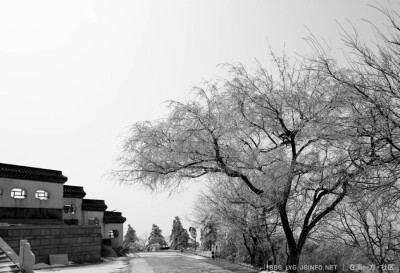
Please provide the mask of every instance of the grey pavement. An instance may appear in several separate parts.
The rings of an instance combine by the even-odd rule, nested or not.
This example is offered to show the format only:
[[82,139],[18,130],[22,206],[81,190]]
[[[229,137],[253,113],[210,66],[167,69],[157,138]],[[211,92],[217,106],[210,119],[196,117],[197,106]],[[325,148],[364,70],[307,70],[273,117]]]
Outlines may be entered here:
[[183,254],[178,252],[148,252],[146,253],[140,253],[140,257],[132,258],[126,261],[129,265],[127,263],[127,270],[129,267],[129,271],[121,271],[121,273],[187,273],[230,273],[234,272],[249,273],[253,273],[257,271],[245,267],[220,260],[212,260],[212,259],[194,255]]
[[117,258],[116,260],[97,264],[71,266],[60,268],[46,268],[39,270],[35,270],[35,272],[40,273],[54,272],[63,273],[210,273],[254,273],[258,271],[222,260],[218,259],[211,259],[191,254],[176,252],[147,252],[138,254],[140,255],[135,257]]

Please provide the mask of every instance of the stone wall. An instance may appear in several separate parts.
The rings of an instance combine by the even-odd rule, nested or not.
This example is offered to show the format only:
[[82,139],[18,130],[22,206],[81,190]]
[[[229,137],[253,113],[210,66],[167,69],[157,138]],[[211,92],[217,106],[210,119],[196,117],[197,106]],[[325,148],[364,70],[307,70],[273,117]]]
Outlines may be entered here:
[[101,229],[97,226],[0,226],[0,237],[17,253],[19,253],[19,241],[23,239],[27,239],[31,246],[32,251],[36,257],[36,263],[49,263],[49,254],[68,254],[68,259],[73,262],[78,263],[100,261],[101,255]]

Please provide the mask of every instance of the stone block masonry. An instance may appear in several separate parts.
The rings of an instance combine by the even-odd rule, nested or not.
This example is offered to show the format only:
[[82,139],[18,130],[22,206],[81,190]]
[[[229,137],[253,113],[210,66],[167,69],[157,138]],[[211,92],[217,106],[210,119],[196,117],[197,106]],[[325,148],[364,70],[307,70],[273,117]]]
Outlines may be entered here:
[[0,237],[17,253],[19,253],[20,240],[28,240],[31,246],[31,250],[35,255],[36,259],[36,263],[49,263],[49,254],[68,254],[69,260],[76,263],[93,262],[97,262],[101,260],[101,240],[102,242],[101,229],[99,226],[72,226],[68,225],[58,226],[32,226],[24,225],[22,226],[0,226]]

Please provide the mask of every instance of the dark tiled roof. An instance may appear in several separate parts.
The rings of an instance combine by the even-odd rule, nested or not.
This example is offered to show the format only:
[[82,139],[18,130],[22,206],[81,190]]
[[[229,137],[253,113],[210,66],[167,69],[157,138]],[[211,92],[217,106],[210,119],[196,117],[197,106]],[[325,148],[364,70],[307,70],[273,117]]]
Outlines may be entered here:
[[26,180],[42,181],[46,182],[65,183],[68,179],[66,176],[62,175],[62,172],[57,170],[53,170],[37,168],[15,165],[0,163],[0,177],[5,178],[10,178]]
[[82,187],[78,186],[64,185],[63,193],[63,197],[66,198],[83,198],[86,194]]
[[126,218],[122,216],[121,212],[105,211],[104,214],[103,222],[106,223],[124,223],[126,220]]
[[104,211],[108,208],[107,207],[105,203],[104,200],[85,199],[83,199],[82,206],[82,210],[85,211]]

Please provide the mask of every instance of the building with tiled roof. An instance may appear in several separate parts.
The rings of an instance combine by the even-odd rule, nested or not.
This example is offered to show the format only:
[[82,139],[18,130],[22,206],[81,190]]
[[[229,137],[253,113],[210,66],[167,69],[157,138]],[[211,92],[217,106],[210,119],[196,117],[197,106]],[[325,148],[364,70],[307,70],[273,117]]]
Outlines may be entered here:
[[113,246],[122,245],[123,243],[123,238],[122,234],[123,230],[120,228],[126,220],[126,218],[122,216],[122,212],[109,211],[105,211],[104,214],[103,218],[104,232],[103,237],[107,237],[111,238],[111,245]]
[[63,224],[62,213],[63,185],[68,179],[61,171],[30,167],[0,163],[0,222],[14,224]]
[[74,225],[84,225],[83,215],[82,210],[82,205],[83,199],[86,195],[85,190],[84,192],[83,187],[67,185],[64,185],[63,190],[63,219],[65,224]]
[[60,172],[62,171],[0,163],[0,223],[38,225],[63,225],[100,226],[103,239],[109,240],[114,248],[122,245],[123,233],[123,224],[127,219],[119,212],[114,212],[106,211],[107,207],[104,200],[92,199],[84,199],[86,193],[82,186],[63,185],[69,179]]

